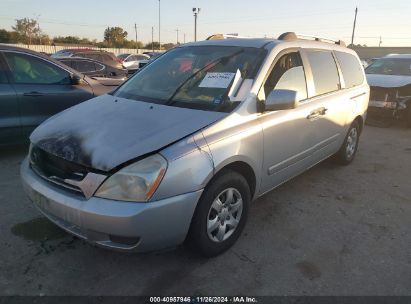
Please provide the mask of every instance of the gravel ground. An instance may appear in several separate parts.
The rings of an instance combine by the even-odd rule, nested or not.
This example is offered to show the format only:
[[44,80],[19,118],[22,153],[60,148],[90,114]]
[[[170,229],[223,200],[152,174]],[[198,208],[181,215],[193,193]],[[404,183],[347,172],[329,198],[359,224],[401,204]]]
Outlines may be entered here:
[[233,248],[221,256],[211,259],[201,258],[183,248],[165,252],[148,254],[125,254],[96,248],[63,232],[43,218],[23,193],[19,178],[19,165],[25,154],[25,148],[3,148],[0,155],[0,295],[266,295],[411,295],[411,189],[410,185],[411,165],[411,130],[400,127],[385,129],[367,126],[364,131],[356,160],[350,166],[340,167],[328,160],[259,199],[251,206],[249,220],[241,238]]

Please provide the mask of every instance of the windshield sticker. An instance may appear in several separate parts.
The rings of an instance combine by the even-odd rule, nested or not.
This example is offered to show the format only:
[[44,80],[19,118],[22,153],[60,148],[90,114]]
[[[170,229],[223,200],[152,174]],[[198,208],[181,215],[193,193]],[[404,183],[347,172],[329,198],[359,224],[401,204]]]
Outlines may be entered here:
[[200,84],[199,87],[206,88],[228,88],[231,82],[235,75],[235,73],[228,73],[208,72]]

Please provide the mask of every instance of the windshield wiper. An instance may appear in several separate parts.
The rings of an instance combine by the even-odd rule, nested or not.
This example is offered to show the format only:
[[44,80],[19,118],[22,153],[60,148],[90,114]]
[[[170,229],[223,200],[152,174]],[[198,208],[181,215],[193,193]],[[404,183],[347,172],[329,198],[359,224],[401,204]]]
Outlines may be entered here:
[[180,85],[176,89],[168,100],[166,104],[167,105],[171,105],[175,103],[174,98],[187,83],[197,75],[205,70],[210,67],[214,67],[220,64],[224,61],[226,61],[238,55],[243,52],[245,51],[242,49],[230,55],[225,56],[218,58],[210,63],[206,65],[202,68],[194,73],[189,77]]

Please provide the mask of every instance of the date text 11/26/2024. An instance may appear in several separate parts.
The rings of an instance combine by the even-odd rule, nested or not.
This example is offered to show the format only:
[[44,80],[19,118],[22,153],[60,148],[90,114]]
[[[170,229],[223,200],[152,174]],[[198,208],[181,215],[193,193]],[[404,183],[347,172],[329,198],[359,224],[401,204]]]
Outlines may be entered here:
[[225,297],[200,296],[194,297],[182,297],[174,296],[172,297],[150,297],[150,303],[258,303],[257,299],[254,297],[241,296]]

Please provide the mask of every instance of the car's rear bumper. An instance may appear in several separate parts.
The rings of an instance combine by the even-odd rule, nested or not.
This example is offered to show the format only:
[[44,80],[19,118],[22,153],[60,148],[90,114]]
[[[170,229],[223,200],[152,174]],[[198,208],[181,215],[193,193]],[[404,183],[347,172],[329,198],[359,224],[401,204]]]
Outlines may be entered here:
[[202,190],[184,194],[154,202],[144,203],[134,203],[110,200],[94,197],[87,200],[80,195],[58,187],[44,180],[31,170],[26,159],[21,166],[21,177],[24,188],[30,198],[40,211],[54,223],[70,233],[100,246],[126,251],[134,251],[143,252],[178,246],[183,242],[187,234],[196,205],[202,193]]

